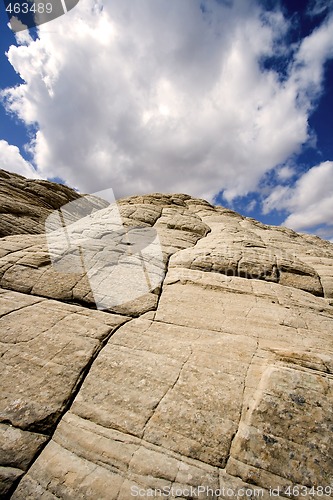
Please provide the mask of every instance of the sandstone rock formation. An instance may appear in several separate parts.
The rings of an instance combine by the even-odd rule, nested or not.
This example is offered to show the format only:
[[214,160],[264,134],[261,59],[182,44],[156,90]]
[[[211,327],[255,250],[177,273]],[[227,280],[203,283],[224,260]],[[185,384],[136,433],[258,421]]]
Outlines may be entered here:
[[[85,273],[70,267],[63,273],[51,262],[47,237],[41,230],[47,214],[42,215],[38,232],[28,224],[20,231],[20,217],[0,240],[0,255],[1,415],[0,496],[16,499],[70,499],[127,500],[134,497],[153,497],[164,491],[164,498],[240,498],[251,490],[268,500],[273,487],[278,497],[298,498],[297,492],[312,499],[311,490],[327,499],[333,496],[333,245],[316,237],[298,234],[286,228],[267,226],[226,209],[186,195],[153,194],[120,200],[118,205],[124,227],[155,228],[162,246],[164,270],[162,284],[140,297],[105,310],[96,310],[91,282]],[[76,231],[97,230],[96,253],[104,236],[102,221],[108,218],[110,208],[97,203],[89,222],[72,220]],[[25,185],[18,187],[16,175],[2,174],[6,179],[7,198],[1,200],[3,216],[11,215]],[[59,200],[52,202],[53,184],[43,183],[48,192],[48,210],[60,207]],[[68,189],[60,202],[64,204],[78,196]],[[41,181],[28,181],[32,192]],[[11,181],[15,189],[11,196]]]
[[[20,175],[8,172],[0,169],[0,237],[9,235],[26,234],[35,234],[44,233],[45,230],[44,225],[46,219],[51,212],[69,202],[80,198],[80,195],[75,191],[63,185],[42,180],[32,180],[26,179]],[[100,209],[98,201],[95,206]]]

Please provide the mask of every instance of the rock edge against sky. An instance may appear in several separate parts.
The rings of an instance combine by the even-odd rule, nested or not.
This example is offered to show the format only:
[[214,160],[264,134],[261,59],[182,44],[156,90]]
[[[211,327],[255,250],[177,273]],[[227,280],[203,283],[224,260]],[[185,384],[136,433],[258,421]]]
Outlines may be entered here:
[[[1,171],[0,207],[0,323],[2,372],[0,438],[1,442],[0,495],[16,499],[129,499],[138,491],[168,490],[170,499],[200,486],[221,493],[220,498],[231,498],[220,490],[227,487],[240,497],[243,488],[263,490],[263,497],[270,498],[270,488],[278,489],[280,496],[288,497],[288,487],[325,488],[326,498],[333,497],[332,403],[333,399],[333,245],[314,236],[298,234],[286,228],[267,226],[229,210],[183,194],[134,196],[117,202],[124,227],[155,228],[162,246],[164,268],[162,285],[134,300],[103,311],[96,309],[89,279],[82,273],[58,272],[51,263],[43,227],[49,213],[79,196],[73,190],[43,181],[28,181],[17,175]],[[107,218],[109,208],[94,207],[95,236],[102,227],[99,218]],[[202,489],[201,498],[208,498]]]

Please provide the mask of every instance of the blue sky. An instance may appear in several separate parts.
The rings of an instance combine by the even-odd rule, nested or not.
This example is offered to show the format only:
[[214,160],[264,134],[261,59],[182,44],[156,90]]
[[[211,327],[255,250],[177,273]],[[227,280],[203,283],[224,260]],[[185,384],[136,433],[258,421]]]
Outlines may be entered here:
[[1,103],[0,108],[0,167],[28,176],[60,180],[84,192],[94,192],[110,186],[118,196],[156,191],[183,192],[208,199],[270,224],[283,224],[300,231],[313,233],[333,241],[333,16],[332,1],[185,0],[181,2],[138,0],[80,0],[79,4],[67,14],[35,30],[20,32],[16,37],[8,27],[4,7],[1,3],[0,72]]

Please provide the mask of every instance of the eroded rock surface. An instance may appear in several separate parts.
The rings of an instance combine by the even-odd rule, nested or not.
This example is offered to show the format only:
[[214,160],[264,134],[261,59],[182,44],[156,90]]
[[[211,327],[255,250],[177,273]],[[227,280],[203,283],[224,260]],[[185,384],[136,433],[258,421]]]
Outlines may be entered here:
[[[164,273],[162,284],[144,296],[105,311],[95,310],[91,283],[83,273],[57,271],[50,259],[45,235],[6,236],[0,240],[0,320],[2,376],[0,479],[1,495],[17,499],[75,499],[128,500],[134,496],[158,497],[156,491],[170,492],[163,498],[217,498],[244,497],[244,490],[259,490],[262,498],[271,498],[270,491],[274,487],[280,497],[290,498],[293,488],[315,488],[327,498],[333,497],[333,279],[333,245],[318,238],[298,234],[288,229],[269,227],[230,211],[184,195],[155,195],[126,198],[118,203],[124,227],[155,228],[162,246]],[[108,215],[108,207],[93,214],[91,228]]]
[[74,190],[62,185],[41,180],[29,180],[19,175],[0,170],[0,237],[15,234],[30,234],[43,233],[45,220],[51,211],[60,207],[69,201],[76,199],[80,196]]
[[[52,212],[68,203],[78,199],[82,196],[76,192],[76,191],[64,185],[42,180],[33,180],[27,179],[20,175],[5,171],[0,169],[0,237],[19,234],[37,234],[44,233],[45,229],[45,221]],[[100,200],[91,199],[85,203],[91,207],[101,208]]]
[[[73,397],[89,365],[113,331],[130,318],[80,308],[76,306],[5,290],[0,290],[0,314],[1,390],[0,413],[1,422],[0,433],[1,450],[0,455],[4,478],[2,484],[10,484],[6,472],[14,480],[26,470],[36,454],[49,438],[58,421]],[[12,476],[14,468],[18,476]],[[2,492],[6,487],[2,486]]]

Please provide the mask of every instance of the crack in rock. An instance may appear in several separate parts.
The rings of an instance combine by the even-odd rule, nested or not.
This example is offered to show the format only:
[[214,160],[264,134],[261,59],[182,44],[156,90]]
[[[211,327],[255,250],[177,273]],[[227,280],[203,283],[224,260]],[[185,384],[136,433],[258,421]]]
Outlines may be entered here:
[[[333,453],[329,435],[331,420],[333,351],[331,333],[333,326],[332,306],[326,302],[333,293],[329,262],[333,262],[333,245],[280,228],[270,228],[233,212],[184,195],[155,195],[130,198],[121,202],[124,226],[156,227],[164,250],[165,273],[160,284],[141,305],[139,301],[128,316],[128,305],[119,311],[100,312],[92,309],[92,298],[81,275],[57,280],[45,261],[42,245],[43,236],[9,236],[0,240],[0,273],[2,286],[26,292],[0,292],[1,333],[13,331],[10,347],[1,345],[0,359],[15,382],[12,408],[8,403],[3,414],[3,427],[6,446],[10,444],[9,436],[29,443],[38,435],[45,440],[25,469],[12,470],[12,486],[6,493],[18,500],[44,494],[59,498],[83,497],[92,489],[96,498],[107,498],[107,484],[114,484],[115,498],[127,500],[131,480],[148,488],[153,485],[206,484],[223,468],[226,485],[232,487],[235,480],[248,484],[251,478],[267,490],[269,478],[306,485],[324,483],[329,476]],[[94,373],[97,392],[99,382],[110,404],[86,391]],[[136,354],[132,360],[111,347],[115,333],[114,346],[121,347],[121,337]],[[85,417],[75,413],[79,397],[90,397]],[[120,421],[129,434],[118,441],[112,433]],[[221,271],[234,266],[238,276],[225,277]],[[24,298],[28,303],[8,311],[8,305]],[[141,438],[141,445],[133,449],[129,436]],[[176,408],[187,390],[189,395],[179,412]],[[169,365],[159,365],[167,348]],[[39,387],[37,402],[34,407],[33,387]],[[124,392],[118,396],[113,388],[117,382]],[[246,284],[248,276],[264,277]],[[77,422],[86,417],[85,432]],[[36,190],[48,189],[47,184],[36,184]],[[76,422],[70,434],[68,421]],[[39,297],[54,297],[50,300],[29,295],[31,291]],[[115,378],[103,379],[103,371]],[[66,449],[59,444],[68,437]],[[102,363],[115,363],[111,370]],[[52,378],[62,381],[58,388]],[[175,408],[167,405],[174,398]],[[13,450],[25,449],[14,444]],[[151,326],[143,328],[148,318]],[[32,338],[28,334],[34,323]],[[26,182],[15,177],[15,183]]]

